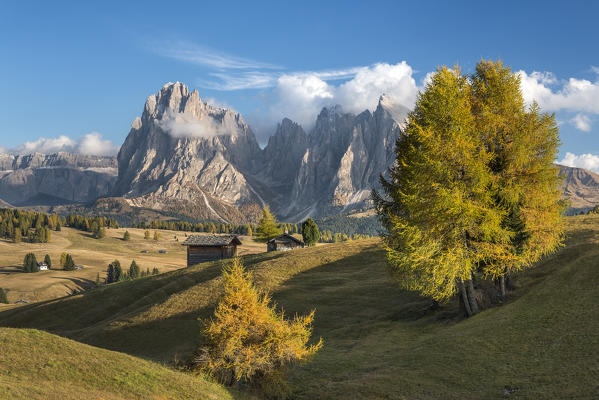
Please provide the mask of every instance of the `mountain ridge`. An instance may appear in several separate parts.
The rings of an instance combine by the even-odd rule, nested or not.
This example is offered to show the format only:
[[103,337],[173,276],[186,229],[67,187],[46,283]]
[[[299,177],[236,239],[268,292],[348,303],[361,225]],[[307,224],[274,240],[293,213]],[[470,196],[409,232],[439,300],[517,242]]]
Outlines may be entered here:
[[[379,187],[379,175],[386,175],[395,160],[394,145],[403,128],[408,109],[397,104],[389,96],[381,95],[376,109],[355,114],[344,112],[340,106],[323,107],[310,131],[288,118],[281,120],[264,148],[260,147],[253,131],[240,114],[229,109],[212,106],[200,98],[197,90],[190,91],[183,83],[166,83],[157,93],[146,99],[141,115],[135,118],[117,157],[92,156],[68,153],[18,155],[0,154],[0,199],[13,206],[85,204],[92,208],[97,198],[123,198],[129,206],[174,215],[186,215],[194,219],[241,223],[256,223],[260,216],[260,209],[268,204],[280,220],[297,223],[308,217],[322,217],[370,207],[370,191]],[[599,175],[583,169],[560,166],[560,174],[564,177],[563,192],[571,201],[570,214],[590,209],[599,202]]]

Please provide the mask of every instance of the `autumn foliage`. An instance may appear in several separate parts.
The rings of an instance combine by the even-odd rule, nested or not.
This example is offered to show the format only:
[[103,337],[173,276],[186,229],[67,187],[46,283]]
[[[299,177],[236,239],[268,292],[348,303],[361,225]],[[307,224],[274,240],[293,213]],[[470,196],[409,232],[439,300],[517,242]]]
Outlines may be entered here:
[[283,396],[288,389],[285,380],[286,373],[292,365],[305,361],[322,347],[321,338],[316,344],[308,345],[312,331],[311,325],[314,318],[314,311],[305,316],[297,316],[289,320],[285,319],[283,312],[277,312],[268,295],[253,285],[251,275],[245,269],[238,258],[223,270],[224,286],[224,295],[217,306],[213,318],[204,326],[205,344],[197,350],[193,363],[194,367],[224,384],[231,385],[245,385],[258,388],[269,396]]

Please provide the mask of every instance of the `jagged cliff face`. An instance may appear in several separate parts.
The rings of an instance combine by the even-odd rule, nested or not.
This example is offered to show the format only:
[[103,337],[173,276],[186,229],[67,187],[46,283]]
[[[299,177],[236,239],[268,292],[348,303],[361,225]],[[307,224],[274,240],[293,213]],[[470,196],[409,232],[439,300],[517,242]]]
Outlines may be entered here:
[[298,221],[308,216],[319,216],[355,205],[362,205],[368,200],[370,190],[378,185],[378,177],[393,161],[392,153],[393,145],[400,131],[396,110],[387,106],[383,97],[374,113],[366,111],[359,115],[345,113],[338,107],[323,109],[310,133],[306,134],[302,127],[287,118],[282,121],[264,149],[260,149],[253,133],[239,114],[225,109],[215,108],[201,101],[197,91],[190,93],[184,84],[166,84],[158,94],[147,99],[142,116],[134,121],[130,132],[118,155],[119,175],[114,195],[124,196],[137,206],[183,211],[199,218],[240,222],[248,219],[247,213],[253,212],[268,203],[279,217],[287,220]]
[[365,111],[357,116],[343,113],[338,107],[323,109],[317,119],[316,124],[309,137],[309,145],[303,156],[291,194],[292,201],[287,208],[282,210],[284,214],[300,219],[315,215],[319,216],[341,211],[349,207],[362,206],[368,203],[371,190],[379,186],[379,174],[384,173],[394,160],[393,152],[394,144],[400,132],[399,118],[393,116],[393,110],[385,106],[385,99],[381,98],[378,106],[374,113]]
[[[120,204],[164,211],[170,214],[185,214],[197,219],[216,220],[238,223],[257,221],[263,204],[269,204],[280,220],[298,222],[309,216],[318,217],[368,205],[371,190],[378,187],[380,173],[385,174],[394,161],[394,145],[408,111],[383,96],[374,112],[365,111],[358,115],[343,112],[339,107],[324,108],[318,116],[314,126],[308,133],[299,125],[284,118],[264,149],[260,149],[253,133],[237,112],[213,107],[201,101],[197,91],[191,92],[181,83],[170,83],[147,99],[142,115],[134,121],[117,158],[64,153],[17,156],[0,154],[0,206],[5,201],[14,205],[49,205],[90,202],[100,197],[118,196]],[[587,210],[599,202],[599,175],[583,169],[560,166],[564,182],[564,196],[571,199],[570,213]]]
[[141,118],[136,119],[118,155],[119,175],[114,194],[130,198],[133,205],[184,212],[205,219],[240,222],[245,219],[238,209],[263,203],[260,197],[245,177],[257,167],[261,152],[254,135],[240,115],[229,110],[212,107],[201,101],[197,91],[190,93],[184,84],[166,84],[159,93],[148,98]]
[[15,206],[34,205],[51,205],[79,202],[88,202],[111,193],[116,180],[117,170],[116,158],[67,153],[62,152],[54,154],[45,155],[41,154],[19,155],[0,154],[0,198],[5,201]]

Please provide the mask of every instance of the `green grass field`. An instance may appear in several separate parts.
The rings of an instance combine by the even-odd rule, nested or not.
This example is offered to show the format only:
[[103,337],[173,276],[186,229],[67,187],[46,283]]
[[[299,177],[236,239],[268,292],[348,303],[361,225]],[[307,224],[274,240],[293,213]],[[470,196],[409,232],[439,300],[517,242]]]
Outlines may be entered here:
[[[397,288],[385,275],[384,253],[377,240],[354,241],[280,253],[244,256],[244,262],[253,272],[257,284],[270,290],[275,301],[290,315],[316,310],[314,337],[323,337],[324,347],[309,364],[297,366],[290,376],[294,399],[389,399],[487,399],[491,398],[544,399],[599,399],[599,307],[596,300],[599,294],[599,217],[577,216],[566,219],[568,233],[567,246],[532,269],[514,278],[516,288],[507,304],[489,309],[470,319],[462,319],[456,301],[445,304],[437,311],[428,311],[430,301]],[[221,291],[220,262],[213,262],[133,281],[109,285],[74,296],[6,310],[0,313],[0,325],[9,327],[36,328],[94,346],[165,364],[187,358],[201,340],[201,325],[197,319],[210,316]],[[175,393],[164,398],[186,398]],[[15,371],[10,380],[23,375]]]
[[0,399],[106,399],[222,399],[245,398],[242,394],[229,391],[221,386],[192,375],[176,371],[153,362],[144,360],[120,353],[97,348],[37,330],[25,329],[0,328]]

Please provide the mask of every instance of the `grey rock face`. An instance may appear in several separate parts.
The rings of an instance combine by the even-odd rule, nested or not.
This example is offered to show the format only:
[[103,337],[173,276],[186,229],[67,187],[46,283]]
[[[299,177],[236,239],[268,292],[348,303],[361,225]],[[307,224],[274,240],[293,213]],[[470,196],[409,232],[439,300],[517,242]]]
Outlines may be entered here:
[[66,153],[46,154],[16,155],[0,154],[0,198],[15,206],[26,205],[51,205],[75,202],[88,202],[109,194],[116,180],[117,170],[116,158]]
[[386,105],[383,97],[374,113],[365,111],[358,115],[343,113],[339,107],[322,109],[315,126],[309,136],[309,145],[302,158],[299,170],[292,189],[291,200],[286,209],[281,210],[283,215],[300,220],[308,216],[319,216],[341,211],[351,206],[362,206],[368,204],[371,189],[379,187],[378,178],[394,161],[394,144],[401,130],[398,119]]
[[324,108],[309,135],[297,124],[288,119],[282,121],[264,149],[260,149],[253,133],[240,115],[229,110],[213,107],[201,101],[197,91],[189,92],[186,86],[180,83],[170,83],[147,99],[142,116],[134,121],[129,134],[118,155],[119,174],[113,195],[127,197],[134,205],[155,208],[179,208],[208,219],[225,220],[243,220],[244,216],[237,211],[248,205],[258,207],[268,203],[279,217],[288,220],[299,220],[309,215],[318,216],[354,205],[361,205],[368,201],[371,189],[377,185],[379,174],[385,171],[393,159],[393,145],[400,131],[399,125],[383,97],[374,113],[366,111],[359,115],[345,113],[338,107]]
[[189,209],[190,205],[202,208],[206,219],[223,220],[243,220],[234,210],[247,203],[262,204],[262,198],[245,177],[258,167],[261,151],[253,133],[239,114],[229,110],[213,107],[201,101],[197,91],[190,93],[185,85],[178,83],[164,85],[158,94],[148,97],[141,118],[136,119],[118,155],[119,176],[114,193],[130,199],[137,205],[155,208],[176,207],[175,203]]
[[[375,112],[365,111],[357,115],[346,113],[339,107],[324,108],[318,116],[313,129],[307,134],[302,127],[287,118],[283,119],[263,150],[259,148],[254,134],[239,114],[227,109],[213,107],[201,101],[197,91],[190,92],[182,83],[170,83],[147,99],[142,115],[134,121],[117,158],[64,153],[19,156],[0,154],[0,204],[23,205],[49,205],[90,202],[99,197],[120,196],[127,205],[189,215],[203,220],[219,220],[238,223],[256,221],[261,206],[268,203],[280,220],[298,222],[309,216],[317,217],[368,205],[371,190],[379,187],[379,174],[385,174],[394,161],[394,145],[408,111],[382,95]],[[587,210],[599,202],[599,175],[583,169],[560,166],[564,193],[571,201],[571,212]]]
[[572,215],[582,211],[586,212],[599,203],[599,174],[580,168],[570,167],[558,165],[560,175],[563,179],[562,183],[563,197],[568,199],[570,208],[567,210],[567,214]]

